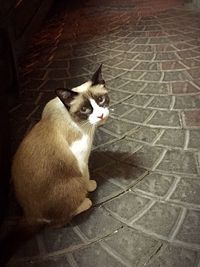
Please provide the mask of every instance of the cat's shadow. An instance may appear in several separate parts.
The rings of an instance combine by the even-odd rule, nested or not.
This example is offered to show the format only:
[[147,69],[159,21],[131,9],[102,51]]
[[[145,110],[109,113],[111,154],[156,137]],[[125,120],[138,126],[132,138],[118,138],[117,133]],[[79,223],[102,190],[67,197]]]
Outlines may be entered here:
[[90,209],[77,216],[73,219],[72,224],[79,225],[85,222],[87,222],[91,215],[92,217],[95,209],[99,209],[97,208],[114,197],[120,194],[124,191],[131,186],[138,177],[138,174],[143,170],[130,164],[128,164],[123,160],[133,156],[132,154],[123,152],[101,151],[92,151],[89,164],[90,169],[90,173],[91,179],[96,180],[97,184],[97,189],[93,192],[89,194],[89,198],[93,201],[93,207]]

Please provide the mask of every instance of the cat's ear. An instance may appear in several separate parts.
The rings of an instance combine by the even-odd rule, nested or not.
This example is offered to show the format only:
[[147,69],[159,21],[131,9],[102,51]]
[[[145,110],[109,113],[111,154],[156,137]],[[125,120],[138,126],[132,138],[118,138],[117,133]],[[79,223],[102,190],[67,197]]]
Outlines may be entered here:
[[92,85],[105,84],[105,82],[102,76],[102,63],[100,66],[93,75],[91,81],[92,81]]
[[70,104],[71,102],[74,98],[74,97],[78,95],[79,94],[68,89],[59,88],[55,90],[55,92],[56,94],[68,110],[70,108]]

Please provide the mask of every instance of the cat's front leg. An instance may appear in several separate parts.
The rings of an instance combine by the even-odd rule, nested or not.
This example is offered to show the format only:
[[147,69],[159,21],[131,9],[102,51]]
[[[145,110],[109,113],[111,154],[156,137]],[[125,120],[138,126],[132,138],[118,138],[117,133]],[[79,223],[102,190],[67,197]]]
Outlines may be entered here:
[[92,192],[96,190],[97,186],[97,184],[95,180],[89,180],[88,183],[88,189],[87,187],[88,192]]
[[87,187],[88,192],[92,192],[96,190],[97,186],[97,184],[95,180],[90,180],[90,178],[88,166],[87,165],[86,172],[86,180],[87,178],[88,189]]
[[85,174],[84,175],[87,180],[91,180],[90,179],[89,169],[87,165],[85,169]]

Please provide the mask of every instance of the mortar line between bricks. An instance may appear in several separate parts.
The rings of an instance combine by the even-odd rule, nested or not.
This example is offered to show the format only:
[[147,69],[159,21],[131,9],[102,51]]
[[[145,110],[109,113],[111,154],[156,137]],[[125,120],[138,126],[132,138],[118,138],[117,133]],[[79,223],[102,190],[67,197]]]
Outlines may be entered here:
[[165,131],[165,129],[161,129],[157,136],[155,137],[151,144],[154,145],[156,144],[159,139],[160,141],[160,139],[164,133]]
[[[188,243],[174,239],[173,242],[167,237],[154,233],[145,229],[138,225],[134,225],[130,228],[132,228],[145,234],[159,240],[163,240],[168,242],[172,242],[172,244],[173,244],[180,247],[192,250],[196,250],[200,251],[200,246],[198,244]],[[126,225],[129,227],[131,226]]]
[[185,130],[185,134],[184,147],[183,149],[185,150],[189,149],[188,148],[190,137],[190,132],[187,128],[187,130]]
[[152,102],[155,97],[156,96],[151,96],[148,100],[144,105],[143,108],[145,108]]
[[129,220],[129,224],[132,225],[137,221],[149,210],[155,205],[156,201],[156,200],[151,199],[149,203],[147,203],[147,206],[146,204],[142,210],[141,210],[135,215],[131,218]]
[[172,195],[176,189],[177,186],[181,179],[180,176],[178,176],[174,175],[175,178],[172,184],[166,194],[165,197],[166,200],[169,200]]
[[156,114],[157,110],[152,110],[151,114],[149,115],[143,123],[140,123],[146,125],[154,116]]
[[197,171],[199,174],[200,176],[200,151],[199,151],[195,154],[195,158]]
[[190,81],[190,82],[193,86],[199,90],[200,90],[200,88],[194,81]]
[[73,224],[71,224],[73,228],[73,230],[80,238],[84,243],[85,244],[86,244],[90,241],[88,239],[84,234],[83,232],[82,234],[82,232],[78,226],[73,226]]
[[[51,257],[57,257],[65,255],[65,256],[70,254],[77,250],[85,248],[90,245],[95,244],[101,241],[105,238],[109,236],[112,236],[114,233],[124,227],[122,226],[124,225],[120,225],[119,227],[112,232],[106,235],[99,238],[92,239],[89,243],[85,244],[76,245],[69,248],[66,248],[52,252],[50,252],[44,255],[42,255],[43,259],[47,259]],[[26,262],[31,260],[32,261],[37,261],[41,259],[41,256],[39,255],[35,256],[31,256],[20,258],[15,261],[20,262]]]
[[174,95],[172,95],[172,97],[169,109],[172,110],[174,109],[174,107],[176,99]]
[[151,200],[153,199],[158,202],[165,204],[167,203],[172,206],[175,207],[185,208],[196,211],[200,211],[200,205],[190,204],[189,204],[185,202],[178,201],[171,199],[166,199],[165,196],[157,196],[151,193],[143,191],[137,188],[132,188],[133,191],[136,195],[141,196],[145,198],[147,198]]
[[107,244],[106,245],[105,241],[102,241],[100,244],[100,245],[107,253],[118,261],[125,266],[129,267],[133,267],[132,266],[121,254],[119,258],[119,253],[117,252]]
[[177,221],[171,231],[171,233],[169,238],[172,242],[173,240],[177,234],[182,225],[184,220],[186,216],[187,209],[186,208],[182,208],[182,209],[179,216],[178,217]]
[[162,83],[164,79],[165,73],[164,71],[161,71],[161,76],[159,81],[161,82],[159,83]]
[[135,109],[136,111],[136,108],[131,106],[130,105],[130,110],[129,110],[125,112],[121,115],[118,117],[122,118],[128,114],[134,111]]
[[168,150],[169,149],[164,149],[161,154],[160,157],[159,159],[158,157],[158,159],[154,164],[152,167],[152,171],[154,171],[159,165],[164,158]]
[[185,116],[183,111],[178,111],[179,123],[180,121],[181,129],[187,128],[186,127],[185,120],[184,116]]
[[79,267],[74,258],[72,254],[70,252],[66,257],[70,266],[73,267]]

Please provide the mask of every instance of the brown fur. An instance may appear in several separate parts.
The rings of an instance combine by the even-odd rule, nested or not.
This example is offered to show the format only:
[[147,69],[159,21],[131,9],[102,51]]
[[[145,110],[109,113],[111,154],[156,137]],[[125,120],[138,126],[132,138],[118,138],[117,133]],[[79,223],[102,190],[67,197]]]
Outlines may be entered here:
[[13,160],[12,172],[12,176],[17,198],[24,210],[25,216],[29,222],[36,223],[43,220],[52,224],[56,224],[62,221],[65,223],[70,219],[87,196],[88,188],[88,181],[82,174],[79,169],[77,161],[69,148],[70,143],[76,139],[80,139],[80,133],[76,132],[72,127],[68,127],[64,116],[60,115],[54,106],[54,103],[50,103],[45,111],[42,120],[38,123],[35,126],[22,142]]
[[[94,84],[90,81],[82,85],[69,91],[58,89],[57,93],[59,96],[49,102],[45,107],[41,119],[24,139],[20,145],[14,157],[12,168],[12,178],[17,198],[24,211],[24,215],[29,224],[45,224],[54,226],[64,224],[70,220],[73,216],[89,208],[93,204],[87,197],[87,193],[96,189],[96,182],[89,179],[88,160],[91,149],[95,127],[87,122],[87,118],[83,121],[76,119],[82,106],[89,97],[98,98],[98,96],[108,94],[103,84]],[[81,169],[77,159],[70,149],[70,145],[83,137],[84,133],[89,134],[89,141],[87,149],[85,153],[84,162],[85,163]],[[95,79],[101,76],[101,66],[96,74]]]

